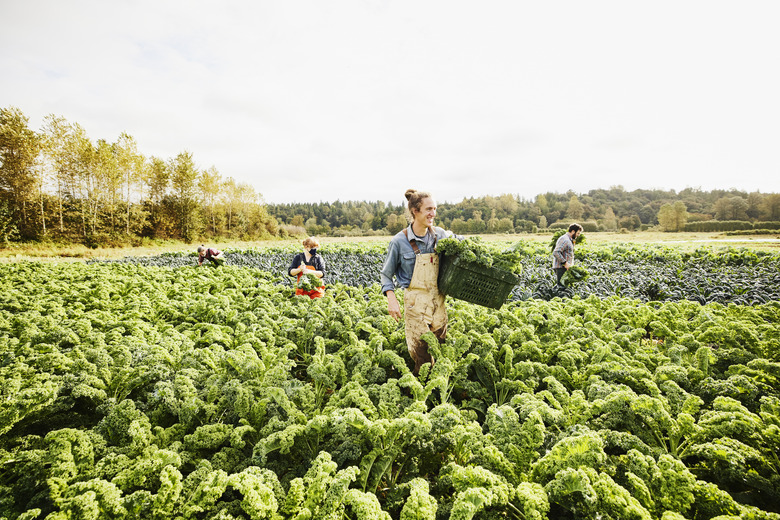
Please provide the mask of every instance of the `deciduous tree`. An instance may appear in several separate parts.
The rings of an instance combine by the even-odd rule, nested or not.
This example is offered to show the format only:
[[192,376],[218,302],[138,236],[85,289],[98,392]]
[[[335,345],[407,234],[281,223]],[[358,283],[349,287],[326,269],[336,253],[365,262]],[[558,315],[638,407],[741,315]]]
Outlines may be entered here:
[[575,222],[583,218],[584,212],[584,207],[576,195],[572,195],[569,201],[566,213],[567,217]]
[[185,151],[180,153],[170,162],[171,180],[171,185],[176,204],[179,230],[182,238],[189,241],[196,237],[197,230],[196,213],[198,205],[197,196],[197,181],[199,173],[195,166],[191,152]]
[[664,231],[671,231],[675,232],[683,230],[687,222],[688,216],[686,205],[682,201],[678,201],[673,204],[665,204],[661,206],[658,215],[658,221]]
[[76,150],[73,144],[74,127],[62,117],[49,114],[44,119],[44,125],[42,138],[43,152],[56,187],[57,211],[60,233],[65,233],[63,210],[63,203],[69,178],[74,176],[73,168],[76,161]]
[[605,211],[603,221],[602,228],[611,231],[617,229],[617,220],[614,212],[611,207],[607,207]]
[[138,151],[136,142],[134,138],[128,134],[123,132],[117,141],[114,146],[118,165],[118,169],[122,177],[124,200],[126,207],[125,231],[127,235],[131,235],[131,220],[134,222],[137,228],[143,227],[143,223],[140,214],[136,214],[136,218],[131,219],[133,203],[133,193],[136,188],[143,185],[139,182],[142,177],[145,160],[142,154]]
[[748,202],[743,198],[739,196],[733,196],[729,197],[721,197],[714,205],[716,220],[747,220]]
[[28,127],[28,118],[17,108],[12,107],[0,109],[0,196],[10,201],[12,212],[19,223],[20,231],[23,236],[30,238],[35,235],[28,213],[28,205],[31,201],[38,182],[37,173],[35,166],[40,147],[40,137]]
[[406,223],[403,217],[401,217],[395,213],[391,213],[387,218],[386,227],[387,231],[392,235],[394,235],[406,227]]
[[780,221],[780,194],[773,193],[765,195],[761,207],[761,215],[764,220],[773,221]]
[[198,182],[198,186],[205,205],[208,209],[209,215],[210,231],[215,234],[218,233],[216,219],[215,207],[218,200],[222,186],[222,182],[221,177],[216,167],[212,166],[202,173]]

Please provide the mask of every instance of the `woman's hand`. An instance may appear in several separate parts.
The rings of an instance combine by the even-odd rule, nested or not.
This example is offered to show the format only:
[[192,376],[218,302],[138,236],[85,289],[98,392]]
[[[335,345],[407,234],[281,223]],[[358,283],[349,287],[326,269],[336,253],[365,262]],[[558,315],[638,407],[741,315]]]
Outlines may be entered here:
[[304,262],[301,262],[301,263],[298,267],[293,269],[290,271],[291,275],[296,276],[306,270],[306,266]]
[[388,309],[389,315],[397,321],[401,320],[401,312],[399,303],[395,295],[394,291],[387,291],[386,295],[388,302]]

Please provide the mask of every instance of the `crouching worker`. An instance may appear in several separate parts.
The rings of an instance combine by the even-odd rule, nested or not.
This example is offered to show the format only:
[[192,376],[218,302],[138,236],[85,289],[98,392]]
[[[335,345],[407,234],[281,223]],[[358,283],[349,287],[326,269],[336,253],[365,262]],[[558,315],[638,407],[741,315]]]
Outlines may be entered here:
[[395,293],[395,287],[404,288],[404,311],[407,348],[415,366],[413,372],[417,376],[422,366],[427,363],[433,365],[435,361],[429,353],[427,345],[420,337],[427,332],[432,331],[440,343],[444,341],[447,329],[447,315],[445,305],[445,297],[438,289],[439,256],[435,252],[437,240],[454,236],[452,232],[434,226],[433,222],[436,215],[436,204],[430,193],[410,189],[405,192],[411,224],[391,239],[381,273],[382,292],[387,296],[389,315],[397,321],[401,319],[400,305]]
[[224,264],[224,253],[214,248],[207,248],[203,245],[201,245],[197,248],[198,256],[198,265],[201,266],[206,259],[212,262],[213,267],[218,267]]
[[295,255],[288,269],[289,276],[296,276],[296,295],[307,295],[312,299],[324,296],[324,287],[321,282],[324,276],[325,266],[322,256],[318,253],[319,241],[314,237],[308,237],[303,242],[303,251]]

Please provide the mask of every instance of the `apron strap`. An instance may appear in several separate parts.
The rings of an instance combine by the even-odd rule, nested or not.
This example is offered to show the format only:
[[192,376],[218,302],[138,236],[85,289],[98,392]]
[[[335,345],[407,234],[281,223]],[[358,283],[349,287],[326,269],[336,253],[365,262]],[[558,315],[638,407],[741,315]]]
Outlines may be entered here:
[[408,237],[408,228],[404,228],[403,232],[406,237],[409,241],[411,246],[415,253],[417,255],[421,254],[421,252],[415,240]]
[[[415,240],[408,237],[408,228],[404,228],[403,232],[407,239],[408,239],[413,250],[417,255],[422,254]],[[437,243],[437,237],[432,227],[429,227],[428,230],[434,237],[434,251]]]

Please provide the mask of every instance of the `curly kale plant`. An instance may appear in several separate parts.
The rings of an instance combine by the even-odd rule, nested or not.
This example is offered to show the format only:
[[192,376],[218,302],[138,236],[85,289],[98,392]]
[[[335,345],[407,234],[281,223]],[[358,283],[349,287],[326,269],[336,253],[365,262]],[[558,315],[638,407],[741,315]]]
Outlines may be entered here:
[[[730,518],[773,520],[780,519],[780,301],[751,305],[703,305],[696,301],[643,303],[635,298],[582,298],[518,301],[499,310],[448,300],[448,334],[442,343],[431,333],[422,336],[436,362],[414,377],[402,325],[386,314],[386,300],[378,285],[363,288],[335,283],[321,299],[291,298],[289,287],[256,268],[231,265],[223,269],[176,268],[128,264],[22,263],[4,265],[0,284],[0,517],[15,519],[239,519],[504,519],[527,520],[596,518],[665,520]],[[597,265],[586,263],[593,279],[604,275]],[[543,267],[549,276],[549,255],[544,254]]]
[[305,291],[311,291],[319,287],[323,286],[322,280],[313,274],[309,274],[304,272],[298,281],[297,288],[301,289]]
[[587,278],[589,273],[584,267],[578,266],[573,266],[567,270],[561,278],[561,283],[566,286],[570,286],[576,283],[583,281]]
[[469,237],[462,240],[454,238],[447,238],[439,240],[436,247],[437,253],[449,256],[457,256],[463,261],[487,267],[493,267],[508,271],[519,275],[522,271],[522,262],[523,255],[522,244],[518,243],[513,247],[499,251],[490,247],[478,237]]

